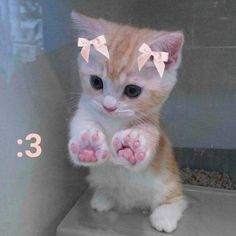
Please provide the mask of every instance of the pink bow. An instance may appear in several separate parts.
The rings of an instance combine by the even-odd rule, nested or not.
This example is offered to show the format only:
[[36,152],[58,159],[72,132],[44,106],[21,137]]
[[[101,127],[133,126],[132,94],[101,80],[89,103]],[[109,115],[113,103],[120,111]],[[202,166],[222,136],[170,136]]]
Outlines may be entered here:
[[165,52],[158,52],[152,51],[150,47],[147,44],[143,43],[139,49],[139,52],[143,53],[138,57],[138,64],[139,72],[151,56],[153,56],[153,61],[156,68],[161,78],[163,75],[165,67],[165,63],[163,63],[168,61],[168,59],[169,53]]
[[102,54],[109,59],[109,53],[106,45],[106,40],[104,35],[101,35],[92,40],[89,40],[85,38],[79,38],[78,41],[78,47],[82,47],[81,54],[82,56],[85,60],[87,62],[89,61],[90,47],[92,45],[94,46],[96,50],[100,52]]

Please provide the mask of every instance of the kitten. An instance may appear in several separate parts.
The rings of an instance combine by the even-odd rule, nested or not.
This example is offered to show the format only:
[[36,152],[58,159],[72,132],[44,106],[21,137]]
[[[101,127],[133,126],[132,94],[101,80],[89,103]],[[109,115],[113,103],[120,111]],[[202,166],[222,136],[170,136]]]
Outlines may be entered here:
[[[154,30],[136,28],[113,23],[100,19],[95,19],[72,12],[72,18],[79,33],[78,37],[93,39],[98,36],[105,35],[110,56],[109,60],[97,51],[92,46],[88,64],[79,54],[78,59],[79,71],[82,88],[82,93],[77,110],[71,122],[69,148],[71,160],[76,165],[89,167],[90,173],[87,178],[90,186],[94,188],[95,192],[91,200],[91,207],[98,211],[107,211],[114,207],[129,209],[136,207],[143,208],[150,208],[151,212],[150,219],[151,225],[159,231],[171,232],[176,229],[178,223],[186,206],[186,202],[183,196],[178,167],[175,160],[170,142],[161,125],[159,119],[161,107],[176,83],[177,70],[181,60],[181,54],[184,38],[182,32],[158,32]],[[164,51],[169,53],[169,57],[163,77],[160,78],[152,60],[148,61],[140,72],[138,71],[137,58],[139,54],[138,50],[142,43],[146,43],[155,51]]]

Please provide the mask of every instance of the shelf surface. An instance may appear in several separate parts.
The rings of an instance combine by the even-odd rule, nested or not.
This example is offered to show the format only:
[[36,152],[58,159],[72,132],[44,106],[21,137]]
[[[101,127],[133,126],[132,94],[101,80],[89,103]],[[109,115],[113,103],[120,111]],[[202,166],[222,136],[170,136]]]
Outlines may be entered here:
[[[170,235],[181,236],[223,236],[235,236],[236,228],[236,191],[221,190],[203,187],[189,186],[185,186],[185,193],[188,199],[189,205],[180,222],[177,229]],[[57,236],[90,236],[94,235],[99,236],[119,236],[124,235],[131,236],[135,235],[146,236],[154,236],[168,235],[155,230],[150,226],[148,214],[139,210],[134,210],[128,213],[112,211],[101,213],[95,211],[91,209],[89,204],[92,194],[92,190],[86,190],[86,191],[66,216],[57,229]]]

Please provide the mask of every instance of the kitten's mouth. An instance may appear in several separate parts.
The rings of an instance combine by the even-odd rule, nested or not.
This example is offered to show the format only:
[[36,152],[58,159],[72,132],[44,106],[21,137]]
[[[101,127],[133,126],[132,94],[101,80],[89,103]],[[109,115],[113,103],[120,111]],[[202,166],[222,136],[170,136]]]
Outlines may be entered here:
[[104,115],[104,111],[107,114],[113,115],[115,114],[119,116],[125,116],[123,117],[132,116],[136,113],[135,112],[129,109],[118,109],[120,108],[111,109],[104,106],[95,100],[94,101],[93,99],[92,104],[98,108],[99,108],[100,112],[102,112]]
[[104,110],[110,113],[116,110],[118,108],[110,108],[103,106]]

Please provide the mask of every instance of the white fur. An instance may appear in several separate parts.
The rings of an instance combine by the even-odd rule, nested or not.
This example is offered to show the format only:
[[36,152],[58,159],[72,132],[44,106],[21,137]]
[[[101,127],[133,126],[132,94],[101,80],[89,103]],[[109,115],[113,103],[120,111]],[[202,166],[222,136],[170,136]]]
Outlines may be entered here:
[[186,209],[187,205],[186,200],[181,198],[181,199],[169,204],[164,204],[160,206],[157,207],[153,212],[150,217],[151,225],[159,231],[163,231],[169,233],[175,230],[177,226],[177,224],[181,217],[183,212]]
[[[158,176],[145,169],[138,171],[131,171],[123,166],[114,164],[113,157],[102,164],[98,166],[90,167],[90,172],[88,179],[90,185],[97,189],[108,190],[108,194],[113,198],[118,206],[122,208],[129,209],[136,206],[147,207],[157,206],[169,192],[168,186],[164,185],[165,174],[160,173]],[[70,132],[71,138],[76,137],[80,131],[89,128],[95,127],[102,130],[105,135],[108,147],[111,152],[111,141],[113,136],[118,132],[125,129],[129,120],[128,118],[124,119],[116,119],[108,114],[99,113],[92,108],[90,110],[86,98],[82,96],[80,100],[79,108],[71,123]]]
[[112,199],[107,196],[104,192],[100,190],[96,190],[96,191],[93,196],[91,200],[91,208],[100,212],[103,211],[107,211],[111,209],[114,205],[114,203]]

